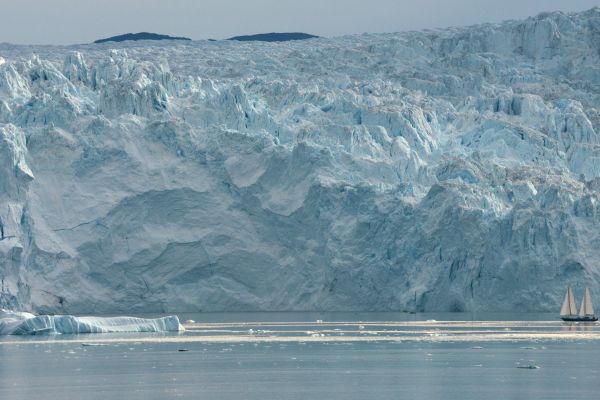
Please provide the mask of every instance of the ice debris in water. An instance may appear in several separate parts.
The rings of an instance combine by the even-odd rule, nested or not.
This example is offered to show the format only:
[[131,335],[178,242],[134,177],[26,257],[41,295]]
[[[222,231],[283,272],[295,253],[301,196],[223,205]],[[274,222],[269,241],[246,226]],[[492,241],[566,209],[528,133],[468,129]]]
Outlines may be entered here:
[[522,369],[540,369],[540,367],[536,365],[518,365],[517,368]]
[[26,335],[49,334],[73,334],[96,333],[141,332],[177,332],[185,330],[180,324],[177,316],[169,316],[161,318],[149,319],[130,317],[77,317],[69,315],[42,315],[36,316],[30,313],[0,310],[0,335]]

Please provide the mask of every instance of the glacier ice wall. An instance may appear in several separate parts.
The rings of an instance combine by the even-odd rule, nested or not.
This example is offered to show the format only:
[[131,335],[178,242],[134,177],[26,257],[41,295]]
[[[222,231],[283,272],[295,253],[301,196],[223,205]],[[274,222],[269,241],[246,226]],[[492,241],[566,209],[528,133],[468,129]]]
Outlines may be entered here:
[[276,44],[225,42],[155,43],[147,42],[61,47],[0,44],[0,307],[64,313],[249,310],[557,310],[566,284],[581,290],[586,283],[600,297],[600,8],[576,14],[546,13],[526,20],[431,31],[355,36]]

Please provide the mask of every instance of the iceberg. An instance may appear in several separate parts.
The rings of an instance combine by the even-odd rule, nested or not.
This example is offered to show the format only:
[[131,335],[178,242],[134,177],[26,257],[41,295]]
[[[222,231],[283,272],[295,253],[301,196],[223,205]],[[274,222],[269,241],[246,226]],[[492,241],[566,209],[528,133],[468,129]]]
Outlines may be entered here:
[[153,319],[149,319],[130,317],[79,317],[68,315],[40,315],[36,316],[30,313],[0,310],[0,335],[29,335],[52,334],[76,334],[99,333],[129,333],[168,332],[179,332],[184,330],[177,316],[170,316]]

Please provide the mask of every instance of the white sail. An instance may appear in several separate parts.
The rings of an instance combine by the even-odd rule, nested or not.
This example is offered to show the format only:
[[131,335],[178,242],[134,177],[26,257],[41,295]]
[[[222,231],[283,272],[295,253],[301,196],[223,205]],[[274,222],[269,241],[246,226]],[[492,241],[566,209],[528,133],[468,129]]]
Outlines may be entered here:
[[563,304],[561,308],[560,316],[572,316],[577,315],[577,310],[574,298],[572,291],[570,287],[568,287]]
[[593,306],[590,293],[588,288],[586,286],[585,292],[580,309],[579,314],[579,316],[583,317],[588,316],[593,316],[594,314]]

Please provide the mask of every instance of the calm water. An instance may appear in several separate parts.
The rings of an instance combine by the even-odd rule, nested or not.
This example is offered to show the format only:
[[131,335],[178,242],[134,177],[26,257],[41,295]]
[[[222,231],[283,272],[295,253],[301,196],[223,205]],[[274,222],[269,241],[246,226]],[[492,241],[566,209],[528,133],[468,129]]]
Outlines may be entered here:
[[186,324],[187,332],[181,335],[92,335],[17,338],[0,336],[0,399],[159,399],[178,398],[201,399],[402,399],[597,399],[600,374],[600,328],[596,325],[565,325],[548,316],[491,315],[474,318],[469,314],[434,315],[362,314],[257,313],[253,314],[217,314],[181,316],[198,322]]

